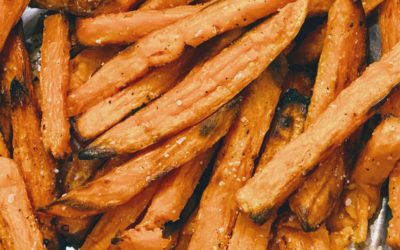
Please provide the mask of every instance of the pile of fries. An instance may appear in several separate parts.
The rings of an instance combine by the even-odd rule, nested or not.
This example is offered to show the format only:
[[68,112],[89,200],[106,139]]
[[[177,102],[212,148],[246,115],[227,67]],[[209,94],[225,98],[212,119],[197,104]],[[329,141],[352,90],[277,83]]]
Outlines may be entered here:
[[[396,87],[400,82],[400,0],[212,0],[195,2],[185,0],[0,0],[0,250],[61,249],[71,246],[84,250],[131,249],[211,249],[249,250],[256,249],[344,249],[365,244],[370,221],[379,209],[383,195],[388,194],[392,217],[388,223],[387,244],[395,249],[400,247],[400,162],[400,92]],[[32,37],[25,37],[21,17],[28,5],[47,10],[41,19],[41,29],[34,34],[40,44],[32,44]],[[377,19],[381,37],[381,58],[370,64],[367,20]]]

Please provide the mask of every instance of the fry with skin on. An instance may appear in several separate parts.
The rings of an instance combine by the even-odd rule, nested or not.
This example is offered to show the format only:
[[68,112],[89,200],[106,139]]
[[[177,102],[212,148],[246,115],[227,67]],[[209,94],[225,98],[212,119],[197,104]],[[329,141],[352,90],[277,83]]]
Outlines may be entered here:
[[205,6],[201,5],[197,5],[193,6],[187,5],[168,9],[158,10],[140,10],[128,12],[109,14],[88,18],[81,18],[76,21],[76,34],[80,43],[87,46],[101,46],[109,44],[129,44],[134,42],[140,38],[145,36],[156,30],[163,28],[177,21],[200,11]]
[[[81,158],[92,158],[109,156],[137,151],[181,130],[193,125],[199,122],[214,112],[237,94],[261,73],[279,54],[296,35],[305,19],[307,8],[307,0],[299,0],[286,6],[277,14],[245,34],[236,42],[208,61],[196,72],[187,76],[183,81],[164,95],[129,118],[115,126],[97,139],[79,154]],[[235,63],[231,63],[234,59]]]
[[287,145],[273,157],[264,170],[254,176],[247,183],[237,194],[237,200],[242,210],[254,218],[267,216],[268,212],[277,207],[298,187],[302,180],[303,173],[310,171],[315,165],[326,157],[375,112],[380,103],[400,81],[400,44],[397,44],[390,52],[383,56],[381,60],[370,65],[359,78],[341,92],[338,96],[305,132]]
[[42,115],[42,126],[43,141],[46,148],[50,150],[55,158],[59,159],[63,159],[71,152],[70,143],[70,136],[68,116],[66,112],[66,99],[69,83],[69,52],[70,48],[69,33],[69,25],[67,19],[61,14],[56,14],[45,18],[44,23],[43,40],[41,50],[41,61],[40,84],[40,88],[42,99],[41,103]]
[[[141,39],[136,43],[126,49],[107,63],[101,68],[82,86],[68,95],[69,110],[69,114],[73,116],[78,114],[102,100],[117,92],[129,83],[147,73],[150,67],[156,66],[160,66],[175,60],[181,55],[186,45],[195,47],[217,35],[233,29],[239,27],[245,26],[263,17],[275,12],[286,4],[293,0],[273,0],[269,1],[259,0],[224,0],[208,5],[198,12],[164,28],[151,33]],[[282,36],[282,40],[286,40],[286,36]],[[232,60],[231,55],[227,63]]]
[[400,184],[400,165],[397,163],[395,167],[392,171],[389,177],[389,207],[391,208],[392,216],[389,222],[387,236],[387,244],[395,249],[400,247],[400,230],[399,232],[400,224],[400,215],[399,211],[400,203],[400,194],[399,190]]
[[139,10],[159,10],[164,9],[171,8],[184,5],[188,5],[195,1],[191,0],[147,0],[140,6]]
[[46,249],[43,245],[43,238],[35,219],[26,190],[26,186],[15,162],[9,158],[0,157],[0,165],[1,169],[0,174],[0,237],[1,247],[6,250],[24,250],[28,249],[37,250]]
[[[307,128],[327,107],[344,88],[350,83],[357,78],[364,68],[366,57],[366,47],[367,37],[363,10],[360,2],[355,2],[351,0],[336,0],[330,9],[328,14],[327,33],[318,67],[318,71],[315,83],[313,87],[313,93],[308,111],[306,126]],[[314,230],[330,215],[334,207],[334,204],[339,197],[342,191],[345,179],[346,169],[344,150],[343,146],[340,146],[326,159],[320,163],[316,171],[311,174],[300,187],[298,191],[290,200],[290,208],[297,216],[300,222],[305,230]]]
[[161,181],[157,191],[142,221],[133,229],[128,230],[123,233],[121,237],[122,241],[122,246],[132,249],[139,249],[142,247],[158,246],[160,248],[165,248],[174,244],[171,237],[163,238],[163,231],[164,225],[168,222],[173,222],[178,220],[181,213],[196,187],[203,172],[208,165],[214,150],[208,150],[207,152],[198,156],[191,161],[170,173]]

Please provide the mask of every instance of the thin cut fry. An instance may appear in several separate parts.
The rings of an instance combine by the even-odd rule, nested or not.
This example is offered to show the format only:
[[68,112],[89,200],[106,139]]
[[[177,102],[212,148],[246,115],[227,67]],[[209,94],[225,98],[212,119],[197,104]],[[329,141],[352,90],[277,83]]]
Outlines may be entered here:
[[163,231],[164,225],[168,222],[173,222],[178,220],[181,213],[197,185],[202,174],[209,162],[214,150],[210,150],[205,153],[200,155],[180,168],[173,171],[166,177],[162,180],[154,197],[142,221],[133,229],[125,231],[121,238],[124,246],[128,246],[132,249],[139,249],[144,246],[149,247],[150,245],[157,246],[172,246],[173,242],[171,237],[163,238]]
[[44,22],[43,41],[41,49],[41,61],[40,84],[40,88],[42,99],[41,103],[42,113],[42,127],[43,141],[46,148],[50,150],[55,158],[63,159],[71,152],[70,143],[69,123],[66,111],[66,99],[69,83],[69,52],[70,48],[69,35],[69,25],[67,19],[61,14],[56,14],[46,18]]
[[195,1],[192,0],[147,0],[140,6],[139,10],[159,10],[163,9],[176,7],[179,6],[191,4],[191,3]]
[[[122,204],[126,202],[155,180],[176,168],[188,162],[199,154],[205,151],[214,145],[221,137],[225,135],[237,113],[238,105],[237,99],[226,105],[214,114],[199,124],[180,133],[174,136],[160,144],[146,150],[119,167],[112,170],[106,175],[68,193],[51,206],[47,208],[48,212],[69,217],[75,214],[79,217],[79,211],[83,214],[96,213],[107,208],[114,207]],[[67,210],[70,214],[66,215]],[[181,152],[185,152],[183,156]]]
[[14,26],[15,25],[16,25],[29,2],[29,0],[2,0],[0,3],[0,31],[1,29],[0,36],[0,52],[2,51],[5,44],[8,36]]
[[[177,59],[183,51],[185,45],[196,46],[220,34],[238,27],[244,26],[272,13],[292,0],[274,0],[270,1],[258,0],[222,0],[203,8],[200,12],[185,18],[173,24],[152,33],[139,40],[137,43],[129,47],[102,67],[82,86],[73,92],[68,96],[69,108],[69,114],[72,116],[81,113],[91,106],[115,93],[129,83],[147,73],[150,67],[163,65]],[[288,25],[296,32],[291,32],[286,36],[278,36],[283,40],[289,39],[297,33],[296,27],[302,23],[301,17],[294,25]],[[231,61],[232,54],[227,62]],[[284,48],[286,43],[282,43]]]
[[[366,57],[366,47],[367,37],[363,10],[361,4],[350,0],[337,0],[329,10],[327,28],[327,35],[325,41],[318,68],[317,78],[313,88],[313,93],[307,116],[306,127],[316,120],[316,119],[345,87],[350,83],[357,78],[364,68]],[[330,215],[334,207],[334,204],[341,194],[343,186],[345,180],[346,168],[344,151],[343,147],[339,147],[325,160],[321,162],[317,170],[310,175],[292,198],[290,202],[290,208],[296,215],[306,230],[314,230]]]
[[389,184],[389,204],[392,213],[392,217],[389,222],[388,230],[387,235],[387,241],[388,245],[395,249],[400,247],[400,215],[399,211],[400,205],[400,195],[399,191],[400,185],[400,166],[398,163],[390,175]]
[[264,170],[257,174],[238,192],[237,199],[243,211],[257,217],[265,215],[284,201],[298,186],[301,182],[303,174],[307,172],[327,156],[376,111],[380,103],[400,81],[400,44],[398,44],[378,62],[370,65],[363,74],[348,87],[342,91],[334,101],[329,106],[305,132],[278,152],[268,164]]
[[200,11],[205,6],[201,5],[193,6],[188,5],[162,10],[144,10],[103,15],[91,18],[78,19],[76,23],[76,34],[80,43],[87,46],[102,46],[108,44],[129,44],[154,31],[165,27],[176,22],[177,21]]
[[[207,62],[196,72],[188,76],[175,87],[163,96],[121,123],[111,129],[92,143],[84,150],[79,153],[82,158],[91,158],[100,156],[108,156],[136,151],[155,143],[169,135],[173,134],[199,122],[214,112],[237,94],[263,71],[279,54],[296,35],[306,16],[307,0],[299,0],[287,5],[280,13],[269,19],[244,35],[235,43]],[[230,63],[235,60],[234,64]]]
[[30,249],[34,250],[45,249],[43,245],[43,238],[41,234],[32,211],[22,176],[19,173],[18,166],[11,159],[0,157],[0,229],[0,237],[1,247],[8,250],[23,250]]

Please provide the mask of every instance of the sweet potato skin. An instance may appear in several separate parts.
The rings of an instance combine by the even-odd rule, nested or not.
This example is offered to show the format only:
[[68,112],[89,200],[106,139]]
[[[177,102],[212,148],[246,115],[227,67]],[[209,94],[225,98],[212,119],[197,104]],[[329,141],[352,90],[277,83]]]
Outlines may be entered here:
[[66,99],[69,83],[69,62],[70,58],[69,53],[70,48],[69,35],[69,25],[67,19],[61,14],[56,14],[46,18],[44,22],[43,41],[41,49],[41,57],[40,88],[42,99],[41,103],[42,115],[42,126],[43,141],[47,149],[51,151],[54,157],[60,159],[64,159],[67,155],[71,153],[70,142],[69,123],[66,111]]
[[389,206],[392,212],[392,217],[389,222],[388,230],[387,235],[387,241],[388,245],[395,249],[400,247],[400,234],[399,230],[400,220],[400,215],[399,211],[400,203],[399,197],[400,197],[399,191],[400,183],[400,168],[398,163],[390,174],[389,183]]
[[[280,13],[264,22],[244,35],[235,43],[207,62],[195,74],[190,74],[181,82],[163,96],[121,123],[111,129],[92,143],[81,153],[85,156],[92,157],[91,152],[96,151],[99,147],[119,154],[137,151],[142,148],[155,143],[165,137],[197,123],[202,120],[231,99],[262,72],[279,54],[289,42],[294,38],[305,19],[307,3],[302,0],[285,6]],[[283,22],[287,24],[283,26],[277,25]],[[235,65],[229,63],[235,59]]]
[[[171,25],[152,33],[141,39],[135,44],[125,50],[106,64],[85,84],[70,94],[68,98],[70,115],[75,115],[80,113],[107,97],[115,93],[122,88],[128,83],[142,76],[147,73],[150,67],[163,65],[177,59],[181,54],[185,45],[196,46],[223,32],[252,23],[258,19],[274,12],[281,7],[292,0],[275,0],[266,2],[262,0],[224,0],[207,6],[197,13],[187,17]],[[220,9],[225,9],[222,14]]]
[[30,249],[37,250],[44,250],[43,239],[33,214],[29,199],[27,194],[25,185],[22,177],[15,162],[8,158],[0,157],[0,164],[2,171],[0,171],[0,236],[1,247],[5,249],[20,250]]
[[[302,178],[302,174],[310,170],[348,137],[360,125],[370,117],[376,110],[376,105],[390,93],[400,80],[400,44],[398,44],[378,62],[370,65],[363,74],[348,87],[341,92],[338,96],[305,132],[275,155],[264,170],[253,177],[248,182],[237,194],[237,200],[243,210],[255,216],[264,214],[283,202],[298,186]],[[381,81],[379,88],[374,84]],[[266,176],[276,176],[276,178],[267,178]],[[291,155],[290,160],[285,156]],[[353,102],[347,102],[350,98]]]

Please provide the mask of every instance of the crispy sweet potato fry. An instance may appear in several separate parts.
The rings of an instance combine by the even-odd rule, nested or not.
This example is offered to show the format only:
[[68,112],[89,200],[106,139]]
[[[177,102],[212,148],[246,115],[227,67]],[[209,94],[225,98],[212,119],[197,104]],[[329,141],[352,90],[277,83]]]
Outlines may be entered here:
[[198,213],[201,219],[197,221],[195,229],[189,245],[189,249],[198,249],[200,248],[211,249],[215,246],[226,248],[237,216],[237,206],[233,197],[237,191],[251,175],[254,164],[254,160],[257,156],[261,147],[263,139],[270,126],[280,94],[280,89],[271,71],[267,70],[246,89],[245,93],[246,95],[241,107],[239,118],[235,122],[224,141],[224,145],[218,155],[216,166],[210,181],[201,199]]
[[0,36],[0,52],[1,52],[6,42],[8,36],[12,29],[14,25],[16,25],[20,18],[23,12],[27,6],[29,2],[29,0],[2,0],[0,3],[0,31],[1,29]]
[[[129,47],[117,56],[112,59],[96,72],[91,79],[68,96],[69,108],[69,114],[74,115],[78,114],[121,89],[128,83],[142,76],[147,73],[150,67],[163,65],[178,58],[183,51],[185,45],[196,46],[224,32],[240,26],[244,26],[272,13],[292,0],[274,0],[270,1],[258,0],[222,0],[203,8],[200,12],[185,18],[173,24],[152,33],[139,40],[137,43]],[[298,21],[286,27],[277,28],[276,32],[288,29],[286,37],[281,35],[268,39],[269,43],[276,39],[283,40],[278,43],[285,47],[286,43],[282,42],[288,40],[290,41],[297,32],[298,28],[303,21],[300,14]],[[243,48],[249,46],[256,47],[257,42],[250,39],[251,35],[247,38],[252,42],[242,42],[237,45],[237,49],[233,49],[224,53],[230,59],[226,58],[226,63],[232,61],[233,52],[240,49],[243,55]],[[217,61],[220,67],[221,55]],[[232,70],[228,70],[232,73],[239,73]],[[258,32],[250,32],[254,35]],[[264,40],[261,44],[265,44]]]
[[33,250],[46,249],[43,245],[43,238],[34,217],[28,197],[23,179],[19,172],[18,167],[15,162],[8,158],[0,157],[0,165],[1,169],[0,174],[0,245],[7,250],[20,250],[33,249]]
[[201,5],[197,5],[193,6],[187,5],[163,10],[140,10],[129,12],[110,14],[89,18],[78,19],[76,23],[76,34],[80,43],[87,46],[100,46],[108,44],[129,44],[154,31],[165,27],[177,21],[200,11],[205,6]]
[[[207,62],[196,72],[188,76],[175,87],[163,96],[121,123],[111,129],[88,146],[79,156],[85,158],[92,158],[98,155],[99,150],[106,156],[137,151],[166,137],[201,121],[234,96],[259,75],[279,54],[294,37],[304,20],[307,8],[307,0],[298,0],[297,2],[289,4],[278,14],[264,22],[243,36],[235,43]],[[235,64],[231,64],[231,60],[236,60]],[[281,25],[282,21],[286,25]]]
[[130,10],[134,8],[134,7],[142,1],[138,0],[103,0],[99,6],[94,10],[93,15],[96,15],[114,13],[125,12]]
[[368,228],[368,221],[374,214],[380,203],[380,194],[381,186],[395,166],[400,157],[400,138],[399,134],[400,128],[400,118],[394,117],[389,117],[384,120],[374,131],[372,136],[365,147],[358,160],[347,189],[342,198],[338,209],[329,220],[329,225],[332,232],[341,232],[344,238],[349,237],[344,233],[348,232],[351,233],[351,240],[356,243],[360,243],[366,240]]
[[169,8],[171,8],[179,6],[191,4],[191,3],[195,1],[192,0],[147,0],[140,6],[139,10],[159,10]]
[[[95,213],[108,208],[123,204],[155,180],[172,170],[188,162],[199,154],[205,151],[214,145],[221,137],[225,135],[237,113],[238,105],[239,101],[236,99],[226,105],[214,114],[199,124],[182,132],[159,144],[142,152],[126,163],[119,167],[112,170],[106,175],[68,193],[51,206],[47,208],[48,212],[66,216],[66,207],[69,207],[70,216],[77,212],[88,213],[93,212]],[[181,152],[185,152],[183,156]]]
[[370,65],[363,74],[348,87],[342,91],[334,101],[329,106],[305,132],[287,145],[273,157],[265,169],[251,178],[243,188],[237,193],[237,199],[242,209],[253,217],[262,217],[281,203],[298,187],[301,182],[303,174],[310,170],[330,153],[375,112],[380,103],[400,81],[400,44],[398,44],[378,62]]
[[[321,114],[340,92],[350,83],[357,78],[364,68],[366,57],[366,45],[367,39],[364,15],[361,4],[350,0],[337,0],[329,10],[327,28],[327,33],[323,49],[319,63],[317,77],[313,89],[313,93],[308,112],[306,126],[315,121],[317,117]],[[334,204],[341,194],[345,179],[346,169],[344,151],[343,147],[338,147],[327,159],[320,163],[318,169],[309,176],[299,190],[292,198],[290,202],[290,208],[296,215],[306,230],[314,230],[330,215],[334,207]]]
[[133,224],[150,202],[158,186],[158,182],[155,182],[141,192],[125,204],[107,211],[101,218],[92,231],[86,239],[81,249],[84,250],[104,250],[108,249],[110,245],[118,242],[117,234],[123,232],[132,222]]
[[36,6],[40,7],[41,8],[53,10],[64,10],[73,13],[77,15],[87,15],[92,13],[96,8],[103,0],[33,0],[32,3]]
[[397,163],[390,175],[389,184],[389,204],[392,213],[392,217],[389,222],[388,230],[387,235],[387,241],[388,245],[395,249],[400,247],[400,231],[399,233],[400,225],[400,215],[399,211],[400,205],[400,195],[399,191],[400,185],[400,165]]
[[50,150],[55,158],[63,159],[71,152],[70,143],[70,137],[68,116],[66,112],[66,99],[69,83],[69,52],[70,48],[69,35],[69,25],[67,19],[61,14],[56,14],[46,18],[44,22],[43,41],[41,49],[41,57],[40,88],[42,99],[41,103],[42,115],[42,127],[43,141],[46,148]]

